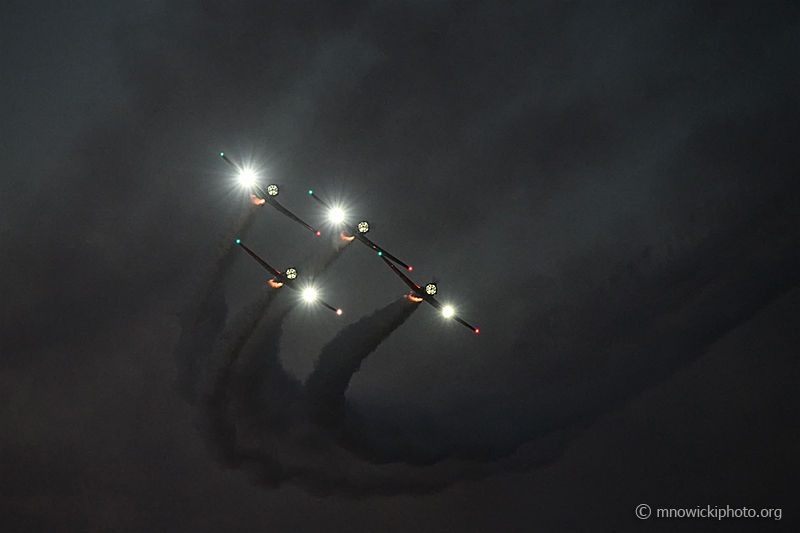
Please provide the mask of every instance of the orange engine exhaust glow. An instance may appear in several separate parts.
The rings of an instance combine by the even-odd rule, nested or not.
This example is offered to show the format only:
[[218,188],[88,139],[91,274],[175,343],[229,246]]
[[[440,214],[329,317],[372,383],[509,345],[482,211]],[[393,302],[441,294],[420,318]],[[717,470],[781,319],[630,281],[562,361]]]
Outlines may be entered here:
[[412,301],[416,303],[422,302],[423,300],[424,299],[420,297],[411,292],[410,294],[409,292],[408,298]]
[[278,288],[282,287],[284,284],[285,283],[277,281],[273,278],[274,279],[270,279],[269,282],[270,286],[277,289]]
[[355,238],[355,236],[349,236],[345,235],[342,231],[340,234],[342,240],[349,242],[353,241]]
[[250,196],[252,200],[255,205],[261,205],[265,204],[266,200],[258,197],[252,194]]

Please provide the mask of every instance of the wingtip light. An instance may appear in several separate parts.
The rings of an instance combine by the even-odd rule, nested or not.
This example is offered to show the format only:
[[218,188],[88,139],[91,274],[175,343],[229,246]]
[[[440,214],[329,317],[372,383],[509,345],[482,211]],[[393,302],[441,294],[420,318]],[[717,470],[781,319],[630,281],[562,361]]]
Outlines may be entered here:
[[477,328],[475,328],[474,332],[477,334],[481,331]]
[[241,243],[241,240],[240,239],[236,239],[236,243],[239,244]]
[[338,315],[342,315],[342,309],[337,309],[336,314]]
[[316,235],[319,236],[321,235],[321,232],[320,231],[316,231]]

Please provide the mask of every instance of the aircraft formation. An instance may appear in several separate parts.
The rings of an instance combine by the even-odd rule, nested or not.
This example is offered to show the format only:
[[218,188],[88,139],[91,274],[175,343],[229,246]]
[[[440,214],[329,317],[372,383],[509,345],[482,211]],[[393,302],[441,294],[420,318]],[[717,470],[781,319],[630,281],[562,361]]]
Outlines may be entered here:
[[[341,228],[341,238],[348,241],[357,240],[374,251],[411,290],[409,297],[412,301],[419,302],[425,301],[441,312],[445,318],[451,318],[476,333],[480,331],[456,314],[451,306],[444,305],[434,298],[438,291],[437,285],[432,282],[422,287],[415,283],[395,265],[412,272],[413,268],[373,242],[366,234],[371,230],[366,219],[352,225],[346,221],[346,215],[342,210],[327,203],[311,190],[307,193],[327,210],[330,221]],[[287,217],[318,236],[322,233],[309,225],[278,202],[279,186],[271,183],[264,190],[258,183],[258,176],[255,171],[235,164],[222,152],[220,157],[236,171],[240,183],[250,191],[251,197],[258,206],[268,204]],[[288,268],[283,273],[271,266],[237,238],[236,243],[242,248],[274,277],[268,282],[275,289],[286,287],[301,293],[306,301],[318,303],[338,315],[342,315],[342,310],[327,303],[318,298],[316,289],[309,285],[304,284],[296,268]]]

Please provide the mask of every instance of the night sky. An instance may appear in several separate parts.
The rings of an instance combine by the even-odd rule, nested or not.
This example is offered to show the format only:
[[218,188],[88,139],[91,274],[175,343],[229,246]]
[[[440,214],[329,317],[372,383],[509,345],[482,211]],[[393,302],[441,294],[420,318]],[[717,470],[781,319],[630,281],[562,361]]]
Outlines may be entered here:
[[[0,531],[666,531],[797,530],[800,355],[800,5],[796,2],[190,2],[12,2],[0,18],[0,127],[4,168],[0,182]],[[350,221],[369,220],[372,240],[415,268],[409,275],[420,286],[436,279],[440,300],[482,331],[476,335],[428,305],[410,302],[407,287],[371,249],[342,240],[308,190],[345,207]],[[344,310],[342,317],[268,285],[269,275],[234,242],[239,238],[280,271],[292,265],[316,283],[324,300]],[[280,203],[323,233],[317,237],[269,206],[255,207],[220,154],[258,169],[260,184],[280,184]],[[657,519],[656,508],[781,508],[782,518]],[[655,515],[641,521],[634,510],[644,502]]]

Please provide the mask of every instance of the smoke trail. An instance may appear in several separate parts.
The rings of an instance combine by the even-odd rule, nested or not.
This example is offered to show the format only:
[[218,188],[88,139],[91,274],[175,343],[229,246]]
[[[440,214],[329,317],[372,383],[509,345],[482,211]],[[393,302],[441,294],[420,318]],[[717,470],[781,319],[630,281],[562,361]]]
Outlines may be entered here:
[[277,291],[267,286],[259,294],[256,300],[237,313],[230,326],[223,331],[215,345],[214,349],[206,363],[200,382],[197,401],[200,411],[198,423],[206,436],[213,453],[226,464],[232,460],[235,443],[235,429],[229,420],[227,406],[230,400],[229,387],[232,372],[240,353],[277,295]]
[[[289,481],[316,495],[340,494],[358,497],[367,495],[422,494],[442,489],[455,483],[481,479],[502,471],[513,471],[519,467],[519,460],[482,461],[462,457],[450,450],[434,457],[416,450],[406,451],[406,462],[364,461],[370,455],[364,444],[344,435],[345,431],[357,432],[364,427],[342,426],[346,408],[345,393],[351,379],[364,360],[417,309],[418,304],[404,297],[341,331],[322,351],[315,369],[304,386],[287,374],[280,363],[279,348],[283,320],[294,307],[288,306],[275,312],[269,312],[279,290],[266,287],[256,300],[240,311],[215,344],[211,357],[206,363],[197,403],[206,441],[223,466],[237,468],[250,474],[254,483],[273,488]],[[308,275],[319,274],[337,258],[344,248],[345,242],[317,255],[303,271]],[[551,461],[564,448],[562,440],[549,435],[531,461],[540,464]]]
[[[286,305],[268,317],[263,315],[262,323],[255,327],[250,328],[246,346],[241,350],[238,363],[239,367],[247,370],[242,372],[249,385],[243,390],[269,389],[268,394],[272,402],[279,401],[274,392],[286,388],[288,383],[293,381],[284,371],[279,358],[278,351],[283,322],[290,312],[294,310],[295,305]],[[298,268],[303,279],[311,279],[321,274],[334,263],[346,248],[347,242],[337,238],[331,241],[331,246],[325,248],[309,260],[302,263]],[[256,405],[256,396],[242,403],[246,406],[253,405],[254,412],[265,412],[273,410],[271,406]],[[290,289],[273,289],[273,294],[295,295]],[[260,382],[260,387],[255,386]]]
[[[334,429],[344,418],[346,390],[352,377],[366,357],[414,312],[418,304],[404,297],[343,330],[323,349],[316,367],[304,387],[284,371],[278,354],[283,321],[294,306],[287,306],[273,314],[269,312],[279,292],[266,286],[255,300],[239,312],[215,342],[208,358],[200,360],[204,367],[201,381],[196,384],[200,423],[207,442],[216,457],[226,466],[239,468],[252,474],[256,483],[271,487],[290,481],[316,494],[342,493],[352,495],[372,493],[386,494],[430,492],[464,479],[485,477],[484,468],[473,462],[446,458],[425,472],[418,471],[415,466],[402,464],[376,465],[364,462],[362,455],[354,452]],[[224,302],[215,296],[222,292],[214,289],[228,271],[227,259],[216,262],[219,267],[211,278],[212,285],[196,308],[206,312],[197,312],[193,330],[186,328],[182,337],[194,332],[199,340],[196,345],[219,332],[226,313]],[[304,276],[311,278],[324,272],[342,253],[349,241],[335,239],[332,246],[311,259],[302,269]]]
[[328,268],[338,259],[350,242],[338,236],[334,236],[331,240],[331,247],[324,252],[318,255],[302,266],[303,270],[303,275],[310,280],[323,273]]
[[222,284],[233,263],[236,236],[245,231],[252,224],[259,207],[248,201],[245,210],[229,227],[220,238],[208,269],[196,285],[190,303],[180,315],[181,333],[175,349],[176,364],[178,368],[178,389],[186,399],[193,402],[196,396],[196,389],[202,364],[208,357],[214,345],[214,338],[224,325],[228,311],[222,288]]
[[341,446],[319,427],[295,420],[293,430],[276,434],[264,431],[239,450],[240,468],[253,476],[252,482],[271,488],[289,482],[317,496],[342,495],[352,497],[370,497],[378,495],[425,494],[438,491],[455,484],[477,481],[494,475],[529,470],[551,463],[565,451],[566,445],[574,436],[574,431],[555,432],[528,444],[524,453],[491,461],[465,460],[452,456],[430,465],[413,465],[405,463],[377,464],[366,462],[360,456]]
[[[255,300],[238,313],[214,345],[214,349],[207,361],[198,388],[199,424],[214,455],[225,464],[233,466],[243,458],[236,457],[237,432],[235,419],[257,416],[265,427],[284,427],[289,424],[287,407],[300,397],[300,384],[286,373],[281,365],[278,352],[283,321],[292,308],[286,307],[275,316],[267,318],[267,312],[281,290],[266,286]],[[325,270],[340,256],[348,243],[336,238],[332,244],[301,267],[304,278],[311,279]],[[230,389],[234,380],[236,392],[232,394]]]
[[[227,357],[227,369],[220,376],[209,372],[210,398],[206,408],[217,423],[209,440],[216,442],[228,464],[251,474],[255,483],[271,488],[289,482],[317,495],[341,494],[357,497],[371,495],[423,494],[505,472],[529,471],[555,461],[567,448],[568,442],[599,414],[584,407],[608,394],[601,391],[586,392],[593,384],[615,390],[623,382],[641,385],[646,376],[635,371],[623,379],[593,375],[590,382],[579,381],[551,394],[537,394],[532,405],[508,404],[482,400],[483,413],[461,408],[463,416],[448,421],[439,419],[402,428],[412,438],[394,439],[395,434],[375,435],[350,410],[344,396],[352,377],[369,354],[414,311],[417,305],[402,299],[342,330],[324,349],[304,387],[285,374],[278,358],[281,325],[291,306],[264,317],[254,326],[256,318],[245,311],[235,320],[243,334],[231,334],[229,343],[222,342],[214,357]],[[689,308],[681,320],[671,312],[636,337],[643,345],[633,359],[643,361],[670,361],[677,356],[694,358],[706,343],[676,347],[670,340],[675,331],[688,331],[711,308],[725,301],[731,286],[752,291],[761,286],[748,269],[741,276],[726,276],[712,292],[705,291],[696,302],[690,300]],[[435,441],[425,433],[433,429],[438,437],[449,433],[452,441],[432,451],[413,446],[424,439]],[[707,319],[702,328],[709,340],[730,327],[726,320],[710,329]],[[259,300],[253,306],[260,315],[269,306]],[[397,409],[388,416],[385,409],[377,418],[396,420]],[[237,348],[231,352],[221,348],[225,345]],[[324,254],[314,259],[323,264]],[[640,357],[645,349],[651,357]]]
[[358,371],[363,361],[396,329],[405,322],[418,307],[417,303],[411,301],[405,296],[400,299],[351,325],[343,330],[323,348],[315,368],[306,381],[306,392],[315,421],[322,426],[332,428],[340,425],[344,418],[345,392],[353,375]]
[[[341,494],[356,496],[382,494],[421,494],[504,472],[527,471],[551,462],[567,449],[567,444],[597,413],[582,411],[583,416],[564,416],[571,395],[580,396],[578,389],[569,394],[537,395],[538,402],[523,415],[489,402],[484,420],[474,412],[465,412],[462,420],[433,420],[419,424],[415,411],[408,426],[400,429],[402,438],[392,442],[396,434],[376,435],[349,408],[344,395],[355,372],[380,343],[409,317],[417,305],[404,298],[346,328],[326,345],[304,387],[284,372],[278,354],[283,320],[294,307],[270,308],[278,291],[268,290],[232,322],[231,330],[221,336],[208,363],[199,406],[207,422],[208,440],[227,464],[252,474],[255,482],[272,488],[288,481],[316,495]],[[655,345],[664,343],[664,353],[655,359],[670,360],[672,352],[694,352],[689,346],[676,348],[665,341],[675,332],[676,317],[669,315],[666,330],[656,327],[649,337],[642,332],[636,337],[652,351]],[[317,274],[333,262],[344,247],[334,247],[318,254],[303,271],[308,276]],[[719,295],[707,294],[677,327],[682,331],[709,307],[706,298],[720,300]],[[436,448],[413,446],[421,441],[432,442],[449,432],[452,440]],[[734,283],[743,288],[742,280],[725,277],[722,290]],[[398,410],[388,416],[382,411],[378,417],[395,421]],[[642,381],[639,374],[626,381]],[[576,407],[589,404],[584,398]]]

